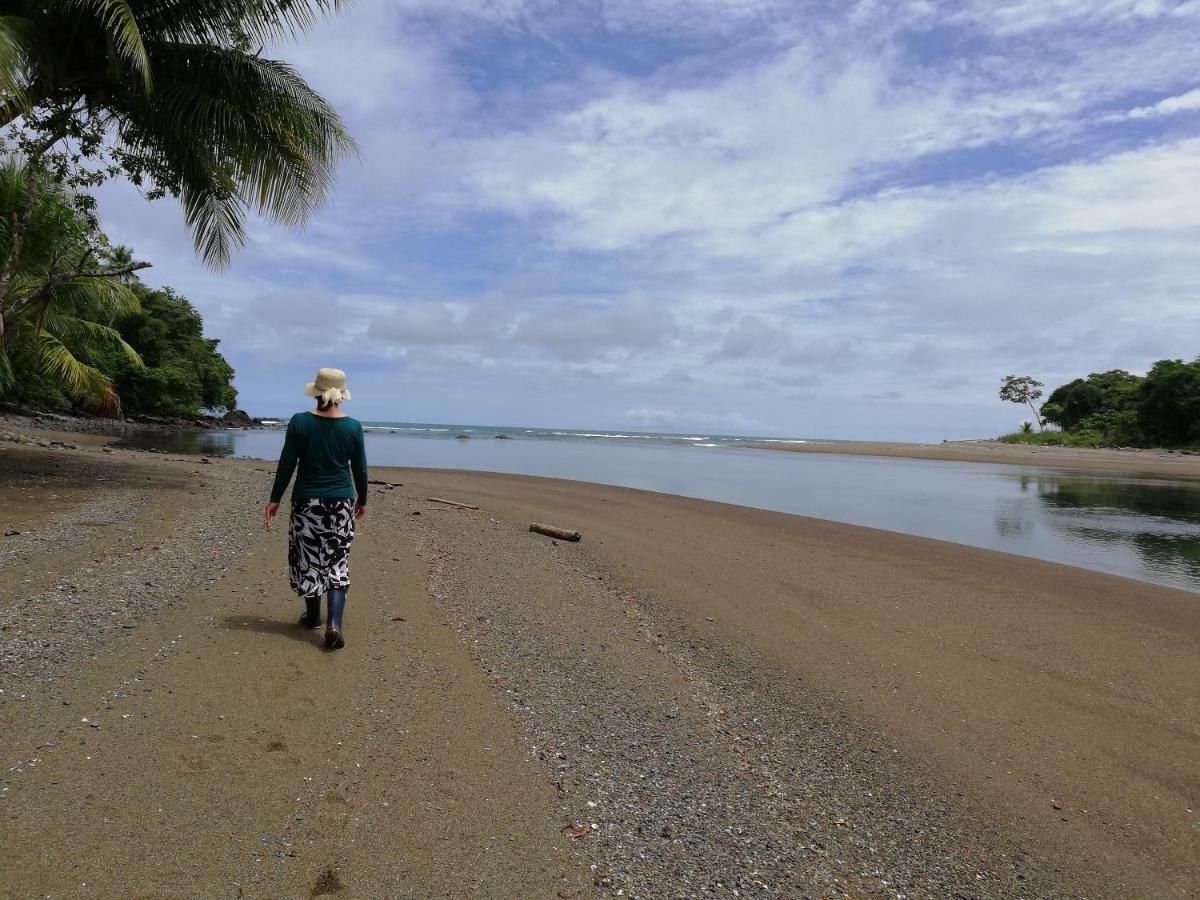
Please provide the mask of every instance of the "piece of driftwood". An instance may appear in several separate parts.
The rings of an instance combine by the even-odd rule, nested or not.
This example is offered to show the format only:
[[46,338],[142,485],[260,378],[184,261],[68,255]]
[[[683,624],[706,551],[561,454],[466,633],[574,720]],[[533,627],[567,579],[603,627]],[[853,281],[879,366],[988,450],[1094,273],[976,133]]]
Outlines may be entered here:
[[396,483],[375,479],[368,479],[368,484],[383,486],[389,488],[394,488],[403,486],[403,483]]
[[566,541],[577,542],[581,540],[582,536],[581,532],[540,523],[532,523],[529,528],[530,532],[534,532],[549,536]]
[[472,505],[436,497],[427,497],[427,501],[445,504],[453,507],[474,510],[478,510],[480,506]]

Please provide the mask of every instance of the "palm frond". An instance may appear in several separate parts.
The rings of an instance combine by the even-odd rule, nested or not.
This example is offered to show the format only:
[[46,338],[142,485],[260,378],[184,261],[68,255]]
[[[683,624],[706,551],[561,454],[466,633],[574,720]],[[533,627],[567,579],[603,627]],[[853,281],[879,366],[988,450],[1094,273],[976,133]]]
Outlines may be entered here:
[[135,157],[165,160],[180,179],[177,189],[198,248],[208,264],[223,267],[232,247],[243,242],[244,207],[251,207],[288,226],[301,225],[323,201],[333,182],[337,161],[357,148],[336,111],[287,64],[228,48],[178,44],[150,46],[158,81],[152,96],[130,98],[129,124],[119,135],[125,150]]
[[93,411],[106,414],[113,414],[120,409],[120,400],[112,381],[98,369],[81,361],[56,337],[44,328],[39,334],[37,361],[43,376],[61,388],[72,400]]
[[105,278],[83,276],[67,279],[54,287],[55,304],[72,312],[90,315],[105,319],[136,314],[141,308],[137,295],[128,285],[113,276]]
[[135,349],[125,341],[117,329],[97,322],[62,314],[48,314],[43,323],[43,329],[51,334],[66,346],[77,345],[107,344],[117,348],[135,367],[144,368],[144,362]]
[[349,5],[348,0],[140,0],[138,13],[145,33],[161,34],[174,40],[229,45],[231,36],[238,36],[255,45],[269,44],[307,32],[322,19],[332,15]]
[[180,193],[180,200],[185,210],[185,222],[192,231],[197,248],[206,264],[215,269],[222,269],[228,266],[234,248],[245,244],[244,214],[241,198],[222,178],[196,178],[185,182]]
[[136,72],[144,90],[151,91],[153,84],[150,62],[139,26],[137,17],[127,0],[67,0],[68,5],[77,8],[81,14],[91,14],[102,24],[118,53]]
[[23,112],[27,110],[27,102],[25,78],[28,53],[28,42],[35,29],[34,23],[28,18],[21,16],[6,15],[0,17],[0,90],[6,97],[6,105],[17,111]]

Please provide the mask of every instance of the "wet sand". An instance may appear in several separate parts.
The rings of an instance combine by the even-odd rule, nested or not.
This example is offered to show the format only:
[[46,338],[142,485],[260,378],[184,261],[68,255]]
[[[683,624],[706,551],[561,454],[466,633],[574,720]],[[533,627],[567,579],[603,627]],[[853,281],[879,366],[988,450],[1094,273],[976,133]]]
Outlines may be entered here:
[[927,460],[1039,466],[1097,471],[1107,471],[1140,474],[1171,475],[1191,478],[1200,477],[1200,454],[1188,454],[1159,450],[1136,450],[1048,447],[1007,444],[996,441],[950,441],[934,444],[887,442],[848,442],[826,442],[786,443],[762,442],[745,445],[753,448],[788,452],[877,456]]
[[[1195,594],[966,547],[817,520],[631,490],[545,479],[442,471],[372,469],[372,509],[355,543],[346,650],[330,655],[293,624],[300,605],[287,594],[282,530],[264,533],[257,521],[271,475],[269,463],[24,448],[0,449],[0,527],[24,533],[0,540],[0,839],[6,850],[0,896],[491,897],[676,896],[1195,897],[1200,877],[1200,605]],[[582,543],[556,542],[526,530],[533,519],[583,530]],[[481,506],[477,512],[426,502],[433,495]]]

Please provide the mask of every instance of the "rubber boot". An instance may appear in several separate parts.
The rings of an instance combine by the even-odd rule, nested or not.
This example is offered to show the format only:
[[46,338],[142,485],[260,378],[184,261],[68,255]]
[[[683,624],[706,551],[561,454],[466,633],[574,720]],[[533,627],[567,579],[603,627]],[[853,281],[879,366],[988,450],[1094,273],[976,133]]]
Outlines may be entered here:
[[306,610],[305,614],[300,618],[300,626],[308,628],[317,628],[321,623],[321,598],[317,596],[305,598]]
[[346,588],[333,588],[328,593],[327,631],[325,637],[326,646],[337,649],[345,645],[342,635],[342,620],[346,597]]

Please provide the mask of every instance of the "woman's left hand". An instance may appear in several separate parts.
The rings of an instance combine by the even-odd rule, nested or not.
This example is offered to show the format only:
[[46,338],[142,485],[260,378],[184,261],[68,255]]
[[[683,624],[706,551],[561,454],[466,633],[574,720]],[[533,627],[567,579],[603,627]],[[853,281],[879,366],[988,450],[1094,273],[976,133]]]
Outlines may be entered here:
[[356,506],[354,515],[356,519],[361,519],[365,517],[367,512],[367,509],[365,505],[360,504]]
[[264,516],[264,527],[269,529],[272,520],[278,513],[281,504],[274,502],[267,504]]

